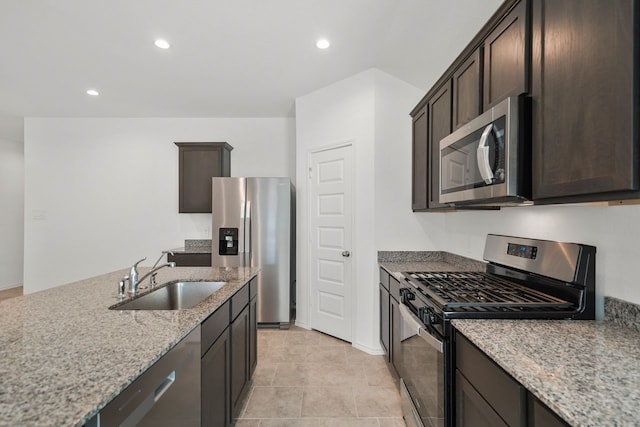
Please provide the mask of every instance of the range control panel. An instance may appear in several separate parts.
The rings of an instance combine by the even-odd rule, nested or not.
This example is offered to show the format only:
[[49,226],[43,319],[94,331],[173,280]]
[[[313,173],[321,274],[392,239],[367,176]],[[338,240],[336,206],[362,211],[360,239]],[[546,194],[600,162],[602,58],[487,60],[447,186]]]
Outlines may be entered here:
[[538,249],[536,246],[522,245],[523,244],[508,243],[507,250],[507,254],[510,255],[522,258],[531,259],[533,260],[536,259]]

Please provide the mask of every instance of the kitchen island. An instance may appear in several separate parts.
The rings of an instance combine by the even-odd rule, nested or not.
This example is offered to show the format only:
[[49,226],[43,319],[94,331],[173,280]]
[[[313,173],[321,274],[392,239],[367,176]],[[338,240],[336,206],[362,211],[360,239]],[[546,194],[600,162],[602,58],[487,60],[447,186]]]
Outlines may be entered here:
[[[190,309],[167,311],[128,311],[108,310],[111,306],[119,301],[117,283],[129,271],[125,269],[28,295],[0,302],[0,426],[32,425],[45,426],[67,426],[82,425],[102,408],[223,304],[257,274],[257,268],[177,267],[158,271],[157,284],[179,280],[202,281],[226,281],[226,285],[199,304]],[[140,276],[150,269],[140,268]]]

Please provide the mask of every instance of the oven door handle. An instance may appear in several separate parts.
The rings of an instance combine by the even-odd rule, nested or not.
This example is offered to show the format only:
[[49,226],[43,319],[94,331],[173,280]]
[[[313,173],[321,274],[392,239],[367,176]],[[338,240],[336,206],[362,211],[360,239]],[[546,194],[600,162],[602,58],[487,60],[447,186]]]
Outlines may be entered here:
[[431,346],[437,350],[441,353],[443,353],[443,342],[435,337],[424,328],[422,322],[404,305],[400,303],[399,309],[402,319],[410,326],[412,330],[415,330],[417,335],[421,337],[424,340]]

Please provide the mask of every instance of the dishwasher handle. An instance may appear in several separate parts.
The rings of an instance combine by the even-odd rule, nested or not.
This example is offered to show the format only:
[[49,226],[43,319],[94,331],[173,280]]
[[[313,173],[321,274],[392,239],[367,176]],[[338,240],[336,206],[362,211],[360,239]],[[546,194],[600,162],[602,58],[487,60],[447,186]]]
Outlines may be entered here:
[[123,390],[94,417],[85,424],[89,427],[105,426],[133,427],[156,426],[160,420],[171,419],[174,425],[194,427],[201,425],[201,404],[200,400],[201,378],[201,361],[200,357],[201,345],[201,330],[199,325],[170,350],[159,359]]
[[404,304],[400,304],[399,309],[401,316],[404,322],[420,337],[436,350],[442,354],[444,346],[442,341],[427,331],[424,327],[422,323]]
[[168,389],[172,386],[175,381],[176,377],[176,372],[174,369],[162,382],[154,391],[154,402],[157,402]]

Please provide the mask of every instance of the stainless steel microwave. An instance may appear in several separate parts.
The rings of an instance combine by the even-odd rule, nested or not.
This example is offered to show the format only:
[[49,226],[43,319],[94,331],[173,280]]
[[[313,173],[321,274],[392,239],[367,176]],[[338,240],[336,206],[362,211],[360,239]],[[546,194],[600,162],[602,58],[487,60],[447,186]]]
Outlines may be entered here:
[[524,97],[509,97],[440,141],[440,181],[439,202],[452,205],[469,205],[498,206],[522,204],[531,198],[531,158],[530,129],[531,117],[529,100]]

